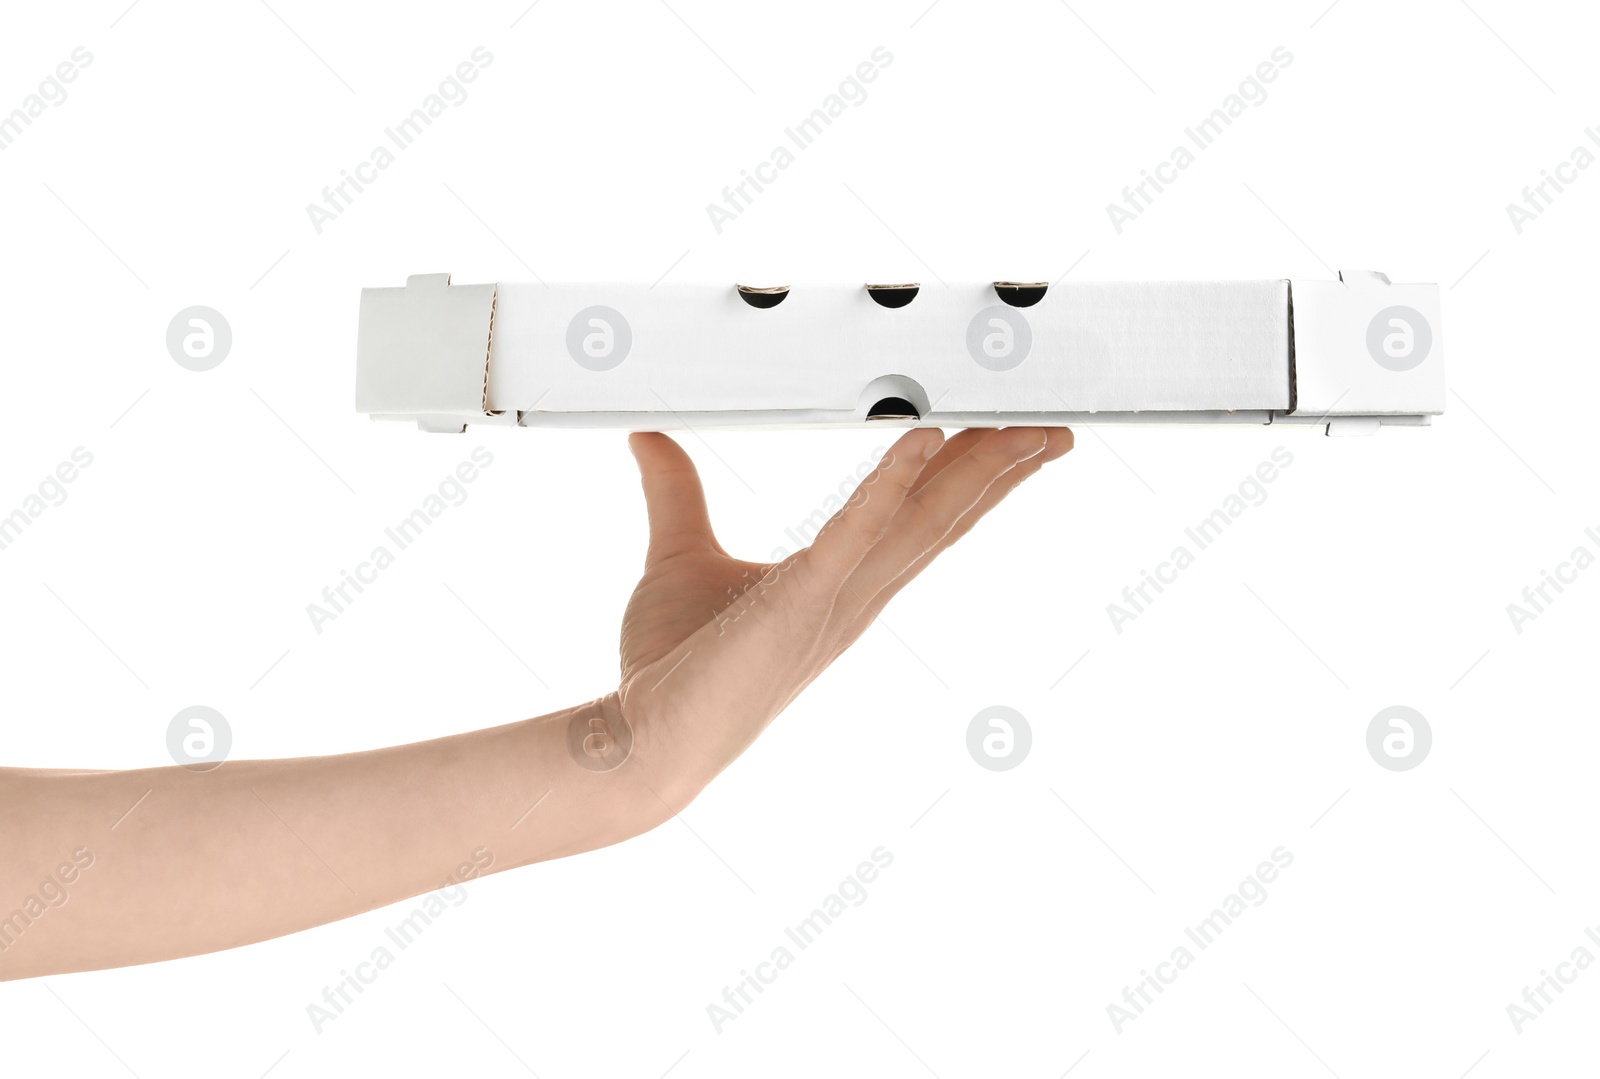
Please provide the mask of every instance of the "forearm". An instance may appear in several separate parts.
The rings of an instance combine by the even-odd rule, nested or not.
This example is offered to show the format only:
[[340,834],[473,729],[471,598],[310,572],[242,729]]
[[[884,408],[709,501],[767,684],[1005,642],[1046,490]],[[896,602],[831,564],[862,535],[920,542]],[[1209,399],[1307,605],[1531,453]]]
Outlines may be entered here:
[[6,841],[0,851],[0,980],[178,958],[255,942],[353,915],[486,873],[605,846],[646,831],[679,808],[670,778],[652,776],[639,758],[607,771],[583,766],[569,751],[569,729],[586,706],[508,725],[414,744],[329,757],[229,762],[204,773],[174,768],[113,772],[0,770],[0,815]]

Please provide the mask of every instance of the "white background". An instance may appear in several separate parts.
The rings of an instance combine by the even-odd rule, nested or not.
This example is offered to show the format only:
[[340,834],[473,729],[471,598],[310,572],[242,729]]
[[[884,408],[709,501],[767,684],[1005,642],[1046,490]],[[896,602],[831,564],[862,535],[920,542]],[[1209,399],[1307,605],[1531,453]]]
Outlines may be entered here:
[[[445,270],[460,280],[884,281],[1326,277],[1345,267],[1442,285],[1449,411],[1430,428],[1335,440],[1312,428],[1091,431],[920,579],[679,821],[617,848],[484,879],[321,1034],[306,1011],[410,909],[400,906],[222,955],[0,986],[4,1071],[149,1076],[423,1074],[602,1076],[1166,1074],[1512,1076],[1592,1069],[1600,972],[1588,971],[1519,1035],[1505,1010],[1600,924],[1592,666],[1600,570],[1588,570],[1519,634],[1505,609],[1600,527],[1594,484],[1594,257],[1600,169],[1590,168],[1519,234],[1505,211],[1597,125],[1593,13],[1576,4],[1338,2],[1116,5],[1105,0],[773,5],[696,0],[465,5],[116,2],[13,8],[0,41],[0,111],[15,107],[80,44],[93,62],[0,156],[5,433],[0,436],[0,512],[15,509],[79,445],[94,461],[0,558],[6,764],[110,768],[165,764],[168,719],[193,703],[227,715],[237,758],[335,753],[497,724],[591,699],[615,685],[617,622],[642,560],[645,521],[633,463],[620,433],[482,429],[445,437],[357,417],[351,403],[358,289]],[[689,435],[725,545],[765,558],[885,437],[851,431]],[[469,494],[319,636],[306,608],[479,444],[495,455]],[[880,844],[895,857],[867,894],[720,1034],[705,1010]],[[868,93],[720,235],[705,211],[880,44],[894,57]],[[470,91],[319,235],[305,211],[480,44],[494,55]],[[1105,210],[1281,44],[1294,56],[1269,91],[1120,235]],[[1295,859],[1254,906],[1119,1035],[1105,1010],[1281,844]],[[1117,634],[1105,610],[1280,445],[1294,462],[1147,612]],[[1032,754],[1013,772],[984,771],[966,752],[967,722],[991,703],[1018,708],[1032,724]],[[235,341],[215,371],[184,371],[165,350],[168,320],[196,303],[224,313]],[[1412,772],[1381,769],[1365,748],[1368,721],[1394,703],[1426,715],[1434,748]]]

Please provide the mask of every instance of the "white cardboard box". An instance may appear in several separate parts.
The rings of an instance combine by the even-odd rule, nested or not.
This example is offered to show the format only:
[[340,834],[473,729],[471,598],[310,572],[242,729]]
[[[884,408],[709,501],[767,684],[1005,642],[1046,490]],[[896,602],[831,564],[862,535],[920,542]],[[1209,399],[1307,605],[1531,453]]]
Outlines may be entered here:
[[376,418],[412,420],[427,430],[460,431],[470,423],[653,429],[725,426],[850,426],[871,423],[960,427],[1020,424],[1179,423],[1326,423],[1329,433],[1368,433],[1385,424],[1424,425],[1444,408],[1444,382],[1437,285],[1391,283],[1381,273],[1342,273],[1339,281],[1079,282],[1050,286],[984,282],[943,287],[818,285],[756,289],[730,285],[552,284],[453,285],[446,274],[412,276],[404,287],[366,289],[362,292],[357,362],[357,409]]

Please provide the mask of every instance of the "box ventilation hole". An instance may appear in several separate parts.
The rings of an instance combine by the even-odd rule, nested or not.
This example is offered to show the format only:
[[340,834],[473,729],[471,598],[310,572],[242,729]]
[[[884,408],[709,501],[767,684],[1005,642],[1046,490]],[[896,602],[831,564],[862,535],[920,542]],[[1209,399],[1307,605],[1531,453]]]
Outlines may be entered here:
[[1048,283],[1032,283],[1002,282],[996,281],[993,286],[1000,299],[1010,306],[1024,308],[1037,304],[1044,296],[1048,288]]
[[920,417],[915,406],[908,400],[898,397],[886,397],[876,402],[868,411],[867,420],[918,420]]
[[763,309],[772,308],[783,302],[789,291],[789,286],[761,287],[738,285],[737,289],[743,300],[752,307]]

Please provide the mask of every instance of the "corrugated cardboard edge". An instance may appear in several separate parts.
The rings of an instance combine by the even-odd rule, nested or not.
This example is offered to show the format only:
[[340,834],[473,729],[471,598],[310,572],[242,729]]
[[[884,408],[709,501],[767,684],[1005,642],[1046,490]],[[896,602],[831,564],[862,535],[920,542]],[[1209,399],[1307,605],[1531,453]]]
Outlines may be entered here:
[[481,411],[487,415],[499,415],[499,412],[490,412],[488,405],[488,393],[489,365],[492,354],[492,347],[494,328],[494,321],[497,308],[498,296],[498,286],[494,284],[491,296],[489,312],[488,327],[484,340],[484,353],[482,377]]

